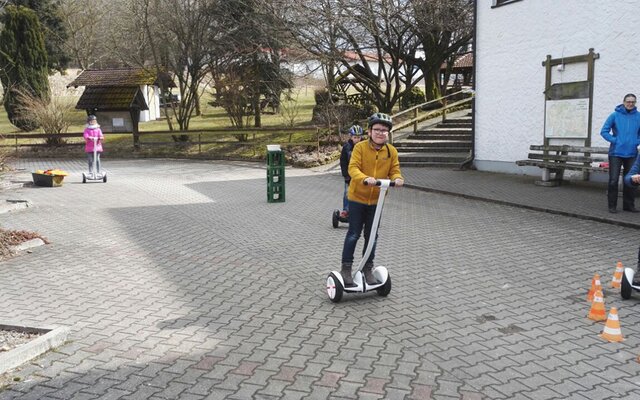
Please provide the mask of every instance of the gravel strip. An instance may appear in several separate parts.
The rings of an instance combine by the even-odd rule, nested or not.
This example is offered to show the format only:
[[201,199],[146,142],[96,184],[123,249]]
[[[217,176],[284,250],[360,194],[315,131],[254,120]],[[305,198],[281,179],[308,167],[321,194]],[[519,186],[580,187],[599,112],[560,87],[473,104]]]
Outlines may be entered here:
[[26,343],[42,335],[41,333],[37,333],[14,330],[0,330],[0,353],[4,352],[9,351],[18,346]]

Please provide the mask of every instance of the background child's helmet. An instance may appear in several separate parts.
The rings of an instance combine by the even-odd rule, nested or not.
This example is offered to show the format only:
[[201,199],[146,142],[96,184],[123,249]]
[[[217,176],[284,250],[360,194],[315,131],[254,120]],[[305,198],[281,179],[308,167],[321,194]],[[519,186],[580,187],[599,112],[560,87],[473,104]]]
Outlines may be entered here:
[[349,130],[349,135],[354,136],[360,136],[364,134],[364,131],[362,127],[358,125],[353,125]]
[[377,112],[379,113],[375,113],[368,118],[368,127],[371,128],[374,124],[378,123],[386,125],[389,129],[392,129],[393,125],[392,118],[387,114]]
[[92,115],[88,115],[87,120],[87,122],[94,121],[92,120],[97,120],[97,117],[95,115],[91,114]]

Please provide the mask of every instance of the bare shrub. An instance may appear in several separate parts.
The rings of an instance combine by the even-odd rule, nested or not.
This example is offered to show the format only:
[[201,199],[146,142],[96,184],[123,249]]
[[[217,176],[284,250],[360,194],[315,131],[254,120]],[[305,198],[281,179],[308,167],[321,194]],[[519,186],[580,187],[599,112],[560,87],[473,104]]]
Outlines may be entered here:
[[300,89],[296,90],[290,90],[283,92],[284,100],[280,102],[279,106],[280,110],[279,114],[284,123],[289,127],[294,127],[298,120],[301,109],[299,101]]
[[16,93],[21,104],[20,114],[36,122],[44,133],[50,136],[45,139],[45,143],[50,146],[59,146],[65,143],[65,140],[58,135],[67,132],[71,123],[70,116],[75,104],[75,99],[65,96],[51,96],[50,100],[37,97],[27,91],[18,89]]

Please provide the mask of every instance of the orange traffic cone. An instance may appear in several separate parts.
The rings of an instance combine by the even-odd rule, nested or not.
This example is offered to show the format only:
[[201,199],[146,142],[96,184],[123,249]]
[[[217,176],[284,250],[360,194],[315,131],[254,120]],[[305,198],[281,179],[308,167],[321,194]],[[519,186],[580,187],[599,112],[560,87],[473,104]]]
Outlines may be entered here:
[[594,295],[597,290],[602,290],[601,284],[600,282],[600,278],[599,274],[596,273],[592,279],[591,289],[589,291],[587,297],[587,301],[592,302],[593,300]]
[[603,332],[600,336],[610,342],[619,342],[623,341],[623,337],[621,332],[619,320],[617,310],[615,307],[612,307],[607,318]]
[[588,315],[588,318],[595,321],[604,321],[607,319],[603,296],[602,292],[601,290],[597,290],[594,295],[594,296],[590,311]]
[[618,261],[616,267],[611,283],[611,287],[615,288],[619,288],[621,287],[621,283],[623,271],[623,266],[622,262]]

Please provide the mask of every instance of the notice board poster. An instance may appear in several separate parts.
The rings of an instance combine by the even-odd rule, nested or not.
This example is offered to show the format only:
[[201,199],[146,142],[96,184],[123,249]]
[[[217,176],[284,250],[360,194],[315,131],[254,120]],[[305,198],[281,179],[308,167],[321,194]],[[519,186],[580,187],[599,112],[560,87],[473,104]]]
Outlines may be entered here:
[[545,138],[588,138],[589,109],[589,98],[580,98],[578,99],[547,100],[545,106]]

